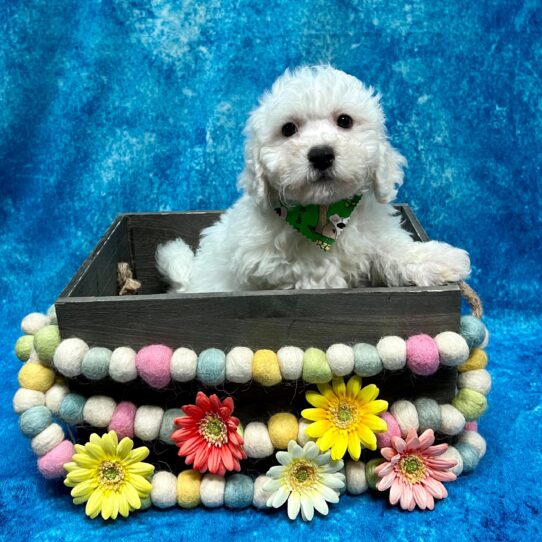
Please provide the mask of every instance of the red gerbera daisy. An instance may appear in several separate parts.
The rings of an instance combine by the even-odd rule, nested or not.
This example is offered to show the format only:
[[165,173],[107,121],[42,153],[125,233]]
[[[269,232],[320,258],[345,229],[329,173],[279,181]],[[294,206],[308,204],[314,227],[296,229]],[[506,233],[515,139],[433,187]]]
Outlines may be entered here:
[[239,419],[231,415],[234,409],[234,401],[230,396],[221,402],[215,393],[208,398],[202,391],[197,393],[195,405],[186,405],[181,408],[187,416],[174,419],[175,425],[180,428],[172,433],[171,438],[179,447],[178,455],[186,458],[185,462],[196,470],[203,473],[207,471],[224,477],[226,471],[240,471],[240,460],[247,458],[243,446],[243,439],[237,431]]

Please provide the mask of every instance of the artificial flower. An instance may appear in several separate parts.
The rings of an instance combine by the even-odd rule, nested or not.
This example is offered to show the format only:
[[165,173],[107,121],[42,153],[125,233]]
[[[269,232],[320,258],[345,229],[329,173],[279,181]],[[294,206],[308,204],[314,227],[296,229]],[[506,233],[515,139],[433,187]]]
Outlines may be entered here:
[[337,377],[332,380],[332,387],[328,384],[318,384],[319,393],[312,391],[306,392],[306,399],[314,408],[305,409],[300,413],[304,418],[315,422],[306,427],[306,435],[315,439],[318,446],[324,452],[331,449],[331,459],[336,460],[341,459],[345,454],[347,449],[353,460],[359,460],[362,446],[371,450],[375,450],[377,446],[375,432],[385,432],[387,428],[386,422],[377,415],[387,410],[389,404],[383,400],[376,400],[379,390],[373,383],[361,389],[361,378],[353,375],[345,386],[343,377]]
[[86,502],[85,512],[91,519],[101,514],[103,519],[116,519],[119,514],[126,518],[133,511],[141,508],[141,500],[150,496],[151,484],[148,478],[154,473],[154,468],[151,464],[140,462],[149,455],[149,450],[146,446],[133,449],[133,441],[125,436],[119,443],[117,435],[113,430],[101,436],[93,433],[85,445],[75,444],[75,453],[71,461],[63,465],[67,473],[64,484],[72,488],[71,493],[74,505]]
[[240,471],[240,460],[245,459],[246,454],[243,448],[243,439],[238,432],[239,419],[232,416],[235,404],[230,396],[221,402],[215,393],[208,397],[201,391],[196,395],[196,405],[186,405],[181,408],[186,416],[175,419],[175,425],[180,428],[172,433],[171,438],[179,447],[178,455],[186,458],[185,462],[196,470],[203,473],[207,471],[222,476],[228,471]]
[[405,440],[399,437],[392,437],[392,447],[386,447],[381,450],[381,454],[387,461],[376,467],[375,472],[380,479],[376,486],[381,492],[390,489],[389,502],[393,505],[399,503],[402,509],[411,511],[417,506],[421,509],[433,510],[434,506],[434,499],[442,499],[447,497],[447,491],[442,482],[456,480],[456,475],[449,470],[456,465],[456,461],[439,458],[449,447],[446,443],[434,445],[435,437],[432,429],[428,429],[418,436],[415,429],[410,429]]
[[301,516],[304,521],[311,521],[315,510],[326,516],[329,510],[327,502],[337,503],[339,499],[339,491],[345,487],[345,475],[339,472],[343,466],[343,460],[332,461],[330,452],[322,454],[316,444],[310,440],[302,447],[292,440],[288,444],[288,451],[278,451],[276,457],[280,465],[274,466],[268,470],[267,475],[271,479],[264,483],[263,490],[270,493],[267,503],[269,507],[279,508],[287,501],[288,516],[292,521],[296,518],[301,510]]

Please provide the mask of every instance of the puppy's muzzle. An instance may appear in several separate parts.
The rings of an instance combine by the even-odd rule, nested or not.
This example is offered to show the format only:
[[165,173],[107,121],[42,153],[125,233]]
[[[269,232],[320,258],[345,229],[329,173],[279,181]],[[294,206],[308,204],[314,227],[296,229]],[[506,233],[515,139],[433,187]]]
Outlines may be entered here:
[[331,167],[335,158],[334,149],[328,145],[322,145],[320,146],[316,146],[311,148],[308,153],[308,159],[311,163],[314,168],[320,171],[323,171]]

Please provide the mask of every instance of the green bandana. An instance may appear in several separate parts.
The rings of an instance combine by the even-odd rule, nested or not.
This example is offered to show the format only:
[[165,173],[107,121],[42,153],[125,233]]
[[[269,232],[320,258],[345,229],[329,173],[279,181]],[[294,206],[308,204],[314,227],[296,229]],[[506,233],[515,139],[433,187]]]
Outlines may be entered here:
[[353,211],[360,200],[362,196],[354,196],[352,198],[341,200],[328,205],[316,205],[314,204],[305,206],[299,205],[292,207],[288,207],[281,202],[279,207],[274,209],[280,217],[284,219],[295,229],[310,240],[314,242],[324,251],[329,251],[336,240],[342,231],[346,226]]

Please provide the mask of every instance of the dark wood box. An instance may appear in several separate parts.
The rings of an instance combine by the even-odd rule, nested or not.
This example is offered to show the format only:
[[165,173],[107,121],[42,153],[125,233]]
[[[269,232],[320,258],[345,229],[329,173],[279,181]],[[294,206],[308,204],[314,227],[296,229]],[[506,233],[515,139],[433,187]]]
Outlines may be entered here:
[[[226,351],[234,346],[277,349],[286,345],[326,348],[333,343],[377,342],[384,335],[397,335],[406,337],[419,333],[436,334],[444,330],[459,331],[461,294],[457,285],[426,288],[419,287],[265,291],[183,294],[165,294],[166,287],[155,268],[154,253],[158,243],[180,236],[195,249],[198,242],[200,231],[218,219],[220,211],[125,214],[118,216],[55,303],[61,338],[79,337],[91,345],[110,347],[129,346],[136,349],[144,345],[160,343],[173,347],[188,346],[198,352],[208,347],[217,347]],[[142,287],[138,296],[117,296],[116,267],[120,261],[129,262]],[[428,237],[408,205],[397,205],[403,219],[403,227],[412,233],[417,240],[426,241]]]

